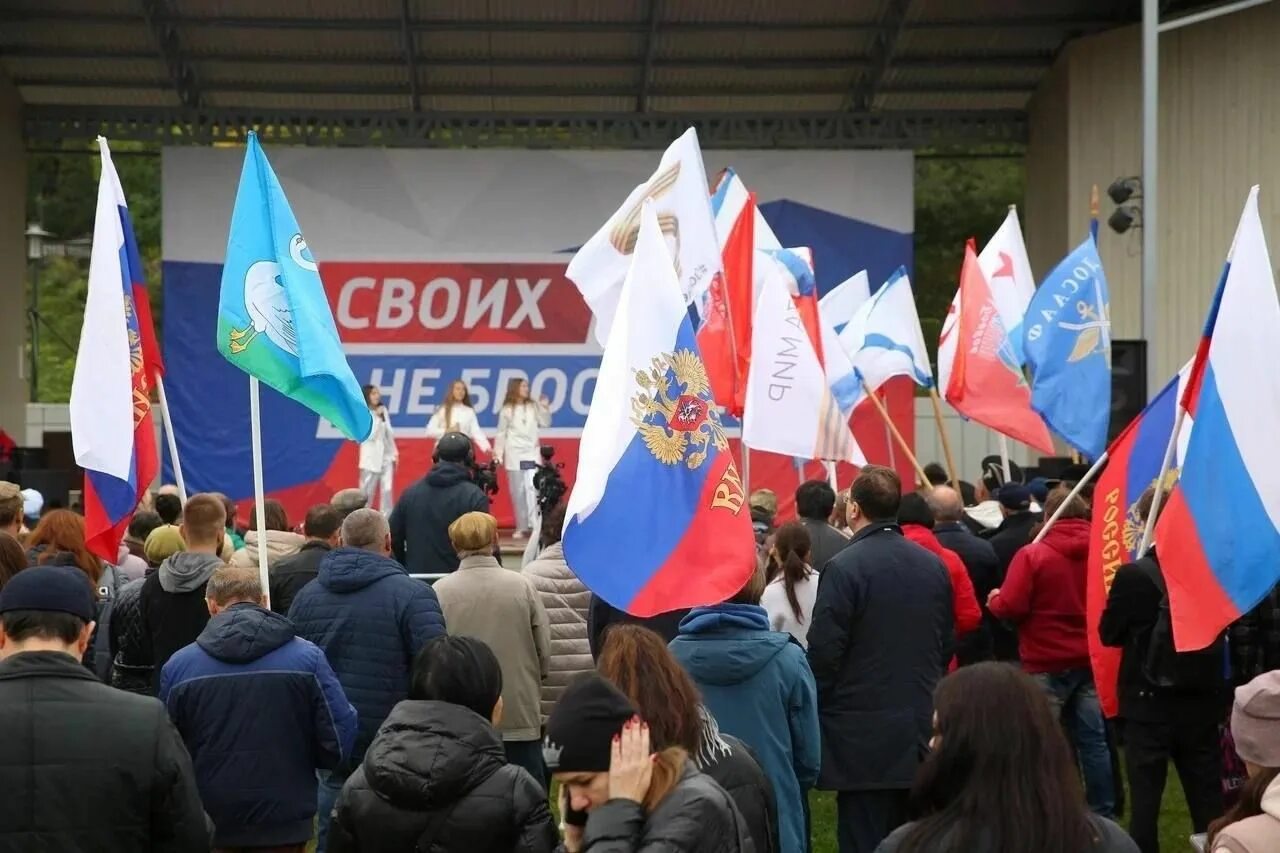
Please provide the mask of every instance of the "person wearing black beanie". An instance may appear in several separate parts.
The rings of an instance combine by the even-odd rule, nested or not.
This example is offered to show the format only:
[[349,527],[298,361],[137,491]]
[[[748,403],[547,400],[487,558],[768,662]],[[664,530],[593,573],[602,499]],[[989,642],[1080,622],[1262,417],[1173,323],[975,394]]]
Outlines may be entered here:
[[677,849],[686,853],[741,853],[752,849],[745,821],[730,796],[708,776],[696,770],[683,748],[669,748],[653,754],[648,726],[640,720],[630,700],[602,676],[593,672],[580,676],[566,690],[547,721],[543,752],[547,768],[561,784],[561,809],[565,848],[568,853],[596,850],[629,851],[654,848]]

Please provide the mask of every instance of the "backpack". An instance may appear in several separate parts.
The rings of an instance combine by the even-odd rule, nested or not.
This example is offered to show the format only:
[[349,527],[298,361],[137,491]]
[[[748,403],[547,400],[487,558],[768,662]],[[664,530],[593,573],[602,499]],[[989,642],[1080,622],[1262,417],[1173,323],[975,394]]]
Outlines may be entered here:
[[96,625],[85,660],[86,665],[105,683],[110,684],[112,665],[112,657],[110,649],[110,622],[114,603],[120,592],[120,573],[114,565],[107,564],[99,580],[98,599],[96,610]]
[[1155,687],[1166,689],[1205,689],[1215,676],[1222,677],[1224,653],[1224,636],[1219,636],[1207,649],[1191,652],[1178,652],[1175,648],[1168,590],[1158,563],[1152,556],[1147,555],[1138,560],[1135,564],[1159,590],[1161,596],[1155,622],[1150,630],[1141,669],[1143,677]]

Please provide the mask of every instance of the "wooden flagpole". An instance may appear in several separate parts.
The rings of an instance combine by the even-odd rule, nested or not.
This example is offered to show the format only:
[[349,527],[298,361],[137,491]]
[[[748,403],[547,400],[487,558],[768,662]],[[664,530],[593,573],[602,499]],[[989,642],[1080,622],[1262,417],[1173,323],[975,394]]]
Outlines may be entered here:
[[928,486],[929,482],[922,467],[907,442],[891,419],[887,410],[882,402],[863,380],[864,389],[873,402],[898,446],[909,458],[922,486]]
[[938,427],[952,487],[958,489],[959,485],[958,473],[953,456],[949,438],[945,425],[939,396],[935,387],[931,386],[929,390],[935,418]]

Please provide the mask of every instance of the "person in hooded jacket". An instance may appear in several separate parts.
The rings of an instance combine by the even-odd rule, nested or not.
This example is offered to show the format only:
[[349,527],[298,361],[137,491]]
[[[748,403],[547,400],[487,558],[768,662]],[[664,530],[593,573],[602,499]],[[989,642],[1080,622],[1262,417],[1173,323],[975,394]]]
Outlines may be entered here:
[[470,438],[462,433],[449,432],[438,440],[434,453],[434,466],[426,476],[406,489],[392,511],[390,521],[393,555],[413,574],[438,574],[454,572],[458,567],[460,560],[449,538],[448,529],[454,521],[469,512],[490,512],[490,500],[473,480],[474,447]]
[[666,642],[658,634],[639,625],[625,624],[610,629],[598,665],[598,671],[632,701],[649,727],[652,745],[658,752],[671,745],[683,748],[697,768],[715,780],[731,796],[746,821],[756,853],[773,853],[779,849],[778,828],[778,806],[772,785],[749,747],[737,738],[720,731],[717,721],[703,704],[697,687],[669,650]]
[[[1102,817],[1114,816],[1115,794],[1104,719],[1093,678],[1089,654],[1085,610],[1087,566],[1090,531],[1090,506],[1078,496],[1072,497],[1053,526],[1049,528],[1040,541],[1023,547],[1015,556],[1002,586],[991,593],[987,604],[995,617],[1017,624],[1021,667],[1041,685],[1072,739],[1082,768],[1090,807]],[[1069,496],[1061,491],[1052,493],[1044,510],[1051,517]]]
[[315,770],[333,768],[351,753],[356,731],[356,716],[323,652],[309,641],[296,637],[293,625],[286,618],[267,609],[258,569],[228,566],[216,569],[205,588],[211,619],[195,642],[178,651],[163,668],[159,693],[192,758],[201,798],[215,826],[214,847],[220,849],[271,847],[277,853],[302,853],[313,834],[316,804]]
[[560,813],[564,818],[564,849],[570,853],[749,853],[754,849],[744,819],[730,795],[708,775],[698,771],[683,749],[671,746],[656,752],[651,746],[650,730],[626,696],[600,675],[590,672],[572,683],[548,719],[543,759],[560,785]]
[[390,557],[390,535],[385,515],[367,508],[354,511],[342,524],[342,547],[334,550],[322,561],[317,579],[302,589],[295,597],[289,615],[298,635],[323,649],[346,694],[359,713],[358,735],[350,756],[331,771],[319,772],[317,853],[324,853],[331,809],[347,777],[359,766],[372,739],[394,706],[408,696],[411,660],[429,640],[445,634],[445,621],[437,596],[429,585],[410,578],[402,566]]
[[902,497],[897,515],[904,536],[942,559],[951,581],[954,616],[954,627],[957,643],[980,627],[982,614],[973,586],[964,562],[956,552],[943,546],[933,532],[935,521],[933,513],[925,498],[920,493],[908,493]]
[[284,506],[274,499],[264,501],[263,509],[266,531],[258,531],[257,507],[251,507],[249,515],[251,525],[244,538],[244,547],[233,552],[230,563],[237,566],[252,567],[259,565],[259,549],[265,545],[270,566],[298,553],[307,540],[304,536],[292,530]]
[[503,712],[501,667],[491,648],[473,637],[441,637],[429,641],[415,659],[409,698],[397,704],[368,750],[361,766],[350,776],[337,801],[330,830],[330,853],[400,853],[417,849],[442,853],[502,850],[514,853],[549,853],[557,847],[557,834],[542,785],[521,767],[506,762],[501,736],[496,729]]
[[771,631],[768,612],[758,604],[765,589],[763,569],[757,566],[744,588],[725,604],[696,608],[681,622],[679,635],[669,644],[672,653],[698,686],[707,707],[725,732],[751,746],[772,784],[778,804],[780,850],[786,853],[803,853],[807,848],[804,801],[818,776],[821,754],[816,685],[803,649],[788,633]]
[[140,590],[139,616],[143,634],[150,639],[150,664],[153,668],[151,693],[158,691],[159,673],[172,655],[196,640],[209,618],[205,597],[205,586],[215,570],[225,564],[219,555],[225,536],[225,509],[221,500],[211,494],[198,494],[188,500],[183,510],[181,533],[187,547],[165,560],[156,571],[146,577]]
[[593,663],[587,632],[587,617],[591,593],[566,564],[561,538],[565,514],[565,504],[561,502],[547,512],[543,518],[541,539],[544,549],[522,571],[539,595],[550,622],[550,648],[549,671],[541,686],[541,719],[544,723],[564,690],[575,677],[592,669]]

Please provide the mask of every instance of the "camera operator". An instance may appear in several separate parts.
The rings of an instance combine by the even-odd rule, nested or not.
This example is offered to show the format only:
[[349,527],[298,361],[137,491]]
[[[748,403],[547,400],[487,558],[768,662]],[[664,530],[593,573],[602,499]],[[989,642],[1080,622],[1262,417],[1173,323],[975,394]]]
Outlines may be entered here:
[[[567,487],[560,472],[564,468],[564,463],[553,463],[555,448],[550,445],[541,445],[539,451],[542,460],[533,473],[532,482],[536,503],[533,520],[534,530],[542,531],[542,520],[561,500],[567,491]],[[522,557],[522,567],[526,566],[537,557],[541,549],[552,543],[544,541],[546,537],[540,534],[531,537]]]
[[448,535],[449,525],[464,514],[474,511],[489,512],[490,502],[485,490],[477,482],[477,473],[492,475],[484,469],[476,469],[472,440],[462,433],[452,432],[440,437],[433,455],[435,464],[426,476],[405,490],[390,516],[393,555],[412,574],[452,573],[458,566],[459,560]]

